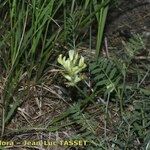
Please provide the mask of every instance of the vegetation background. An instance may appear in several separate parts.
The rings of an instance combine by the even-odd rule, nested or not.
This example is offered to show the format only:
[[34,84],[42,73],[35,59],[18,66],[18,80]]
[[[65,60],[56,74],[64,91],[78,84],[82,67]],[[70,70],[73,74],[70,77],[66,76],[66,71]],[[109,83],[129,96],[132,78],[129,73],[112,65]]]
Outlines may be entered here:
[[[4,0],[0,2],[0,104],[0,116],[1,140],[7,141],[40,140],[52,140],[57,141],[67,139],[71,140],[76,139],[83,139],[88,141],[87,146],[76,147],[72,146],[64,147],[57,145],[56,147],[34,146],[23,146],[22,144],[13,146],[0,146],[0,149],[20,150],[23,149],[29,150],[33,149],[38,150],[49,149],[64,150],[62,149],[75,150],[73,149],[84,150],[150,150],[150,72],[150,44],[149,46],[150,38],[150,3],[148,0],[142,1],[137,0],[133,1],[113,0],[19,0]],[[66,80],[61,73],[63,68],[58,64],[57,59],[59,55],[68,56],[69,50],[73,50],[83,56],[87,65],[82,74],[85,78],[74,86],[66,86]]]

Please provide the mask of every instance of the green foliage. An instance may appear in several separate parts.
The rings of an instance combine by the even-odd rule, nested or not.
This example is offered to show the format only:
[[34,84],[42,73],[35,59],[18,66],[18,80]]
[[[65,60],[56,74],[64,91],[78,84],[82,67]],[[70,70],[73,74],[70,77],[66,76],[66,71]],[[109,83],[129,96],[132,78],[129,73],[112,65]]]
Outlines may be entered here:
[[77,42],[76,42],[78,38],[79,34],[78,27],[79,29],[79,15],[80,11],[75,11],[73,12],[66,17],[66,24],[65,29],[66,43],[71,49],[75,49],[77,44]]
[[98,126],[98,124],[94,118],[93,119],[94,115],[93,117],[87,113],[83,113],[79,108],[76,112],[77,113],[75,113],[71,116],[71,120],[74,121],[79,128],[80,132],[85,132],[89,133],[96,134],[95,132]]
[[133,57],[134,59],[134,56],[138,54],[140,50],[145,48],[144,42],[143,41],[140,35],[138,34],[136,35],[134,35],[132,39],[131,37],[128,42],[122,41],[125,51],[125,52],[128,56],[129,57],[132,59]]
[[[98,60],[99,53],[100,55],[100,50],[102,46],[103,36],[105,24],[107,16],[109,5],[108,5],[110,1],[111,0],[101,0],[100,6],[101,5],[105,5],[100,9],[101,10],[97,12],[96,15],[97,20],[98,24],[97,40],[96,43],[96,57]],[[93,0],[94,9],[95,9],[96,11],[97,7],[99,7],[99,4],[97,0]]]
[[102,89],[107,93],[110,93],[115,90],[116,91],[117,91],[116,87],[119,83],[120,79],[121,81],[121,76],[119,71],[114,62],[106,58],[99,58],[98,60],[91,63],[90,65],[90,69],[91,73],[93,76],[93,78],[96,84],[95,83],[95,88],[99,88],[98,87]]
[[79,105],[74,105],[76,106],[71,108],[73,109],[75,113],[73,114],[69,117],[71,121],[75,126],[76,129],[77,127],[77,133],[69,138],[72,139],[80,139],[78,140],[82,139],[87,141],[87,146],[85,148],[89,150],[94,149],[98,149],[96,148],[103,149],[105,144],[104,145],[104,140],[100,138],[97,134],[97,130],[99,126],[99,124],[97,120],[95,118],[96,114],[87,112],[80,109]]

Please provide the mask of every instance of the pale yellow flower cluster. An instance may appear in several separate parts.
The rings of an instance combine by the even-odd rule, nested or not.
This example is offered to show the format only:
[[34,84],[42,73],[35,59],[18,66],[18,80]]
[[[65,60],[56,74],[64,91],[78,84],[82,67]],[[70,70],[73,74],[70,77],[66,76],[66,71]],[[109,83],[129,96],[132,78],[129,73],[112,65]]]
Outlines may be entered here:
[[58,58],[58,63],[62,65],[63,67],[62,73],[63,75],[69,82],[66,83],[70,86],[74,86],[80,81],[84,78],[83,77],[80,73],[86,66],[85,62],[84,61],[84,57],[82,56],[78,56],[80,55],[76,52],[74,51],[76,50],[70,50],[69,53],[69,58],[66,58],[66,56],[63,57],[61,53]]

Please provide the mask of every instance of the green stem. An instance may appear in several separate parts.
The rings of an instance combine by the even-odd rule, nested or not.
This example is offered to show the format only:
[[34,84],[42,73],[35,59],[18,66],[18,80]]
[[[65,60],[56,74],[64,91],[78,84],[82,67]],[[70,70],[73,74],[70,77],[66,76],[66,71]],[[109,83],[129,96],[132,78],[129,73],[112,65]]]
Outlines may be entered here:
[[90,101],[94,103],[92,100],[95,95],[95,92],[94,92],[90,95],[87,96],[76,84],[75,86],[77,89],[85,98],[81,103],[81,107],[79,108],[85,108],[87,105],[89,101],[90,103]]
[[84,96],[85,96],[86,100],[88,97],[76,84],[75,86],[80,93]]

